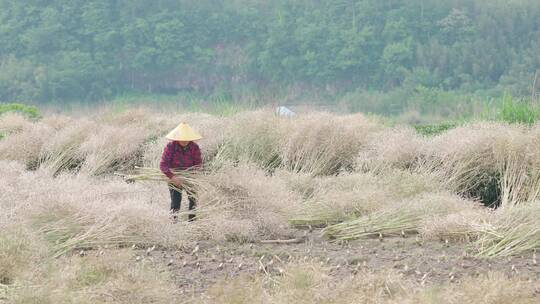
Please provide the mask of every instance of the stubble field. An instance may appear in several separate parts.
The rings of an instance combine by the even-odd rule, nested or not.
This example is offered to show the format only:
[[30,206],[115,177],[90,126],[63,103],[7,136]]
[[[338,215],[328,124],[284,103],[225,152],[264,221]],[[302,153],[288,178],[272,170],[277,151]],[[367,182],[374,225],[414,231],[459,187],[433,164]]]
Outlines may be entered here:
[[[313,113],[287,118],[262,110],[221,117],[198,113],[161,113],[142,108],[123,112],[103,111],[76,116],[51,114],[35,121],[10,112],[0,116],[0,209],[0,302],[13,303],[504,303],[536,303],[540,301],[540,269],[535,252],[540,246],[540,125],[524,126],[490,122],[469,123],[433,136],[421,136],[410,126],[391,126],[366,116]],[[199,142],[204,156],[204,170],[191,176],[199,198],[196,222],[187,222],[183,213],[179,222],[170,220],[168,187],[155,175],[168,131],[185,120],[205,137]]]

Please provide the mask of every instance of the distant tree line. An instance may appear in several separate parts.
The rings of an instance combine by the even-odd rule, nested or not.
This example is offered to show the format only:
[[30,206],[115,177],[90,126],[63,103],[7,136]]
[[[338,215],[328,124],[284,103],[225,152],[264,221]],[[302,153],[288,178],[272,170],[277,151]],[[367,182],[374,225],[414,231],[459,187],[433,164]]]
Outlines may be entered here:
[[181,91],[208,92],[242,87],[257,90],[261,88],[292,86],[303,88],[323,88],[331,92],[358,90],[389,90],[403,86],[458,90],[469,92],[499,87],[518,95],[529,94],[533,76],[540,67],[540,1],[532,0],[277,0],[0,0],[0,101],[34,101],[82,99],[97,100],[128,92],[160,93],[173,94]]

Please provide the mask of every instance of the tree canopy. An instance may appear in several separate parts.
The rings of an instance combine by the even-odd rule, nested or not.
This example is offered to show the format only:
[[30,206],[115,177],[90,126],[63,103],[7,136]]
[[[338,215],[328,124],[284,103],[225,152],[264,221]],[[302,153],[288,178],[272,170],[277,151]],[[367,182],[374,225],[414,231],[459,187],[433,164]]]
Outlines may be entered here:
[[0,0],[0,101],[34,101],[83,99],[97,100],[128,92],[175,93],[180,91],[209,92],[218,88],[288,86],[329,88],[334,91],[365,90],[388,90],[403,86],[418,86],[448,90],[473,91],[501,87],[515,94],[529,94],[533,76],[540,67],[540,2],[536,0],[384,0],[196,0],[38,0]]

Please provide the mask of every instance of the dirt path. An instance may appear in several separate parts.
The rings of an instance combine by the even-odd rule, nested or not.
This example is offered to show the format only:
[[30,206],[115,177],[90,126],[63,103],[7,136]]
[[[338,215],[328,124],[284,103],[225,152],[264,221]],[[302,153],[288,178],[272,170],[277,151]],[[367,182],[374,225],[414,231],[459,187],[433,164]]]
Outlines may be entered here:
[[[390,269],[403,274],[405,278],[424,284],[430,284],[448,282],[459,282],[464,276],[475,276],[492,271],[503,272],[510,276],[515,276],[535,280],[540,279],[540,267],[531,254],[517,257],[487,260],[473,257],[466,249],[465,245],[447,244],[435,241],[421,242],[414,237],[358,240],[344,244],[340,244],[322,239],[318,230],[306,235],[305,241],[297,244],[266,244],[200,243],[191,251],[154,251],[150,255],[154,261],[166,264],[173,276],[181,294],[197,294],[205,291],[208,287],[221,280],[235,277],[241,274],[256,274],[257,272],[280,273],[290,261],[307,260],[322,264],[330,268],[330,274],[338,280],[364,270],[380,271]],[[149,258],[145,251],[139,251],[140,258]]]

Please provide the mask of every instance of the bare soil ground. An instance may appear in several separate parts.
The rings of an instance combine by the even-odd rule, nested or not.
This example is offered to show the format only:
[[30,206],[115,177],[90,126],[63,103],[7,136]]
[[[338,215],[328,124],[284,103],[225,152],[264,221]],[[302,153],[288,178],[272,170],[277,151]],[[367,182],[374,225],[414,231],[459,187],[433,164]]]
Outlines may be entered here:
[[265,244],[257,243],[245,244],[202,242],[192,249],[181,251],[156,250],[149,253],[145,250],[136,250],[137,262],[147,259],[154,262],[166,264],[173,275],[180,294],[192,297],[202,293],[215,283],[224,279],[237,277],[242,274],[253,275],[259,272],[271,274],[279,274],[288,262],[305,260],[323,264],[330,269],[330,274],[338,281],[348,276],[360,274],[364,271],[378,271],[391,269],[400,273],[407,279],[426,285],[460,281],[465,276],[476,276],[493,271],[503,272],[507,275],[535,281],[540,280],[540,266],[536,261],[535,254],[508,258],[486,259],[475,258],[464,244],[452,244],[436,241],[423,241],[413,236],[402,238],[366,239],[343,243],[331,242],[319,236],[321,232],[317,230],[306,234],[303,242],[292,244]]

